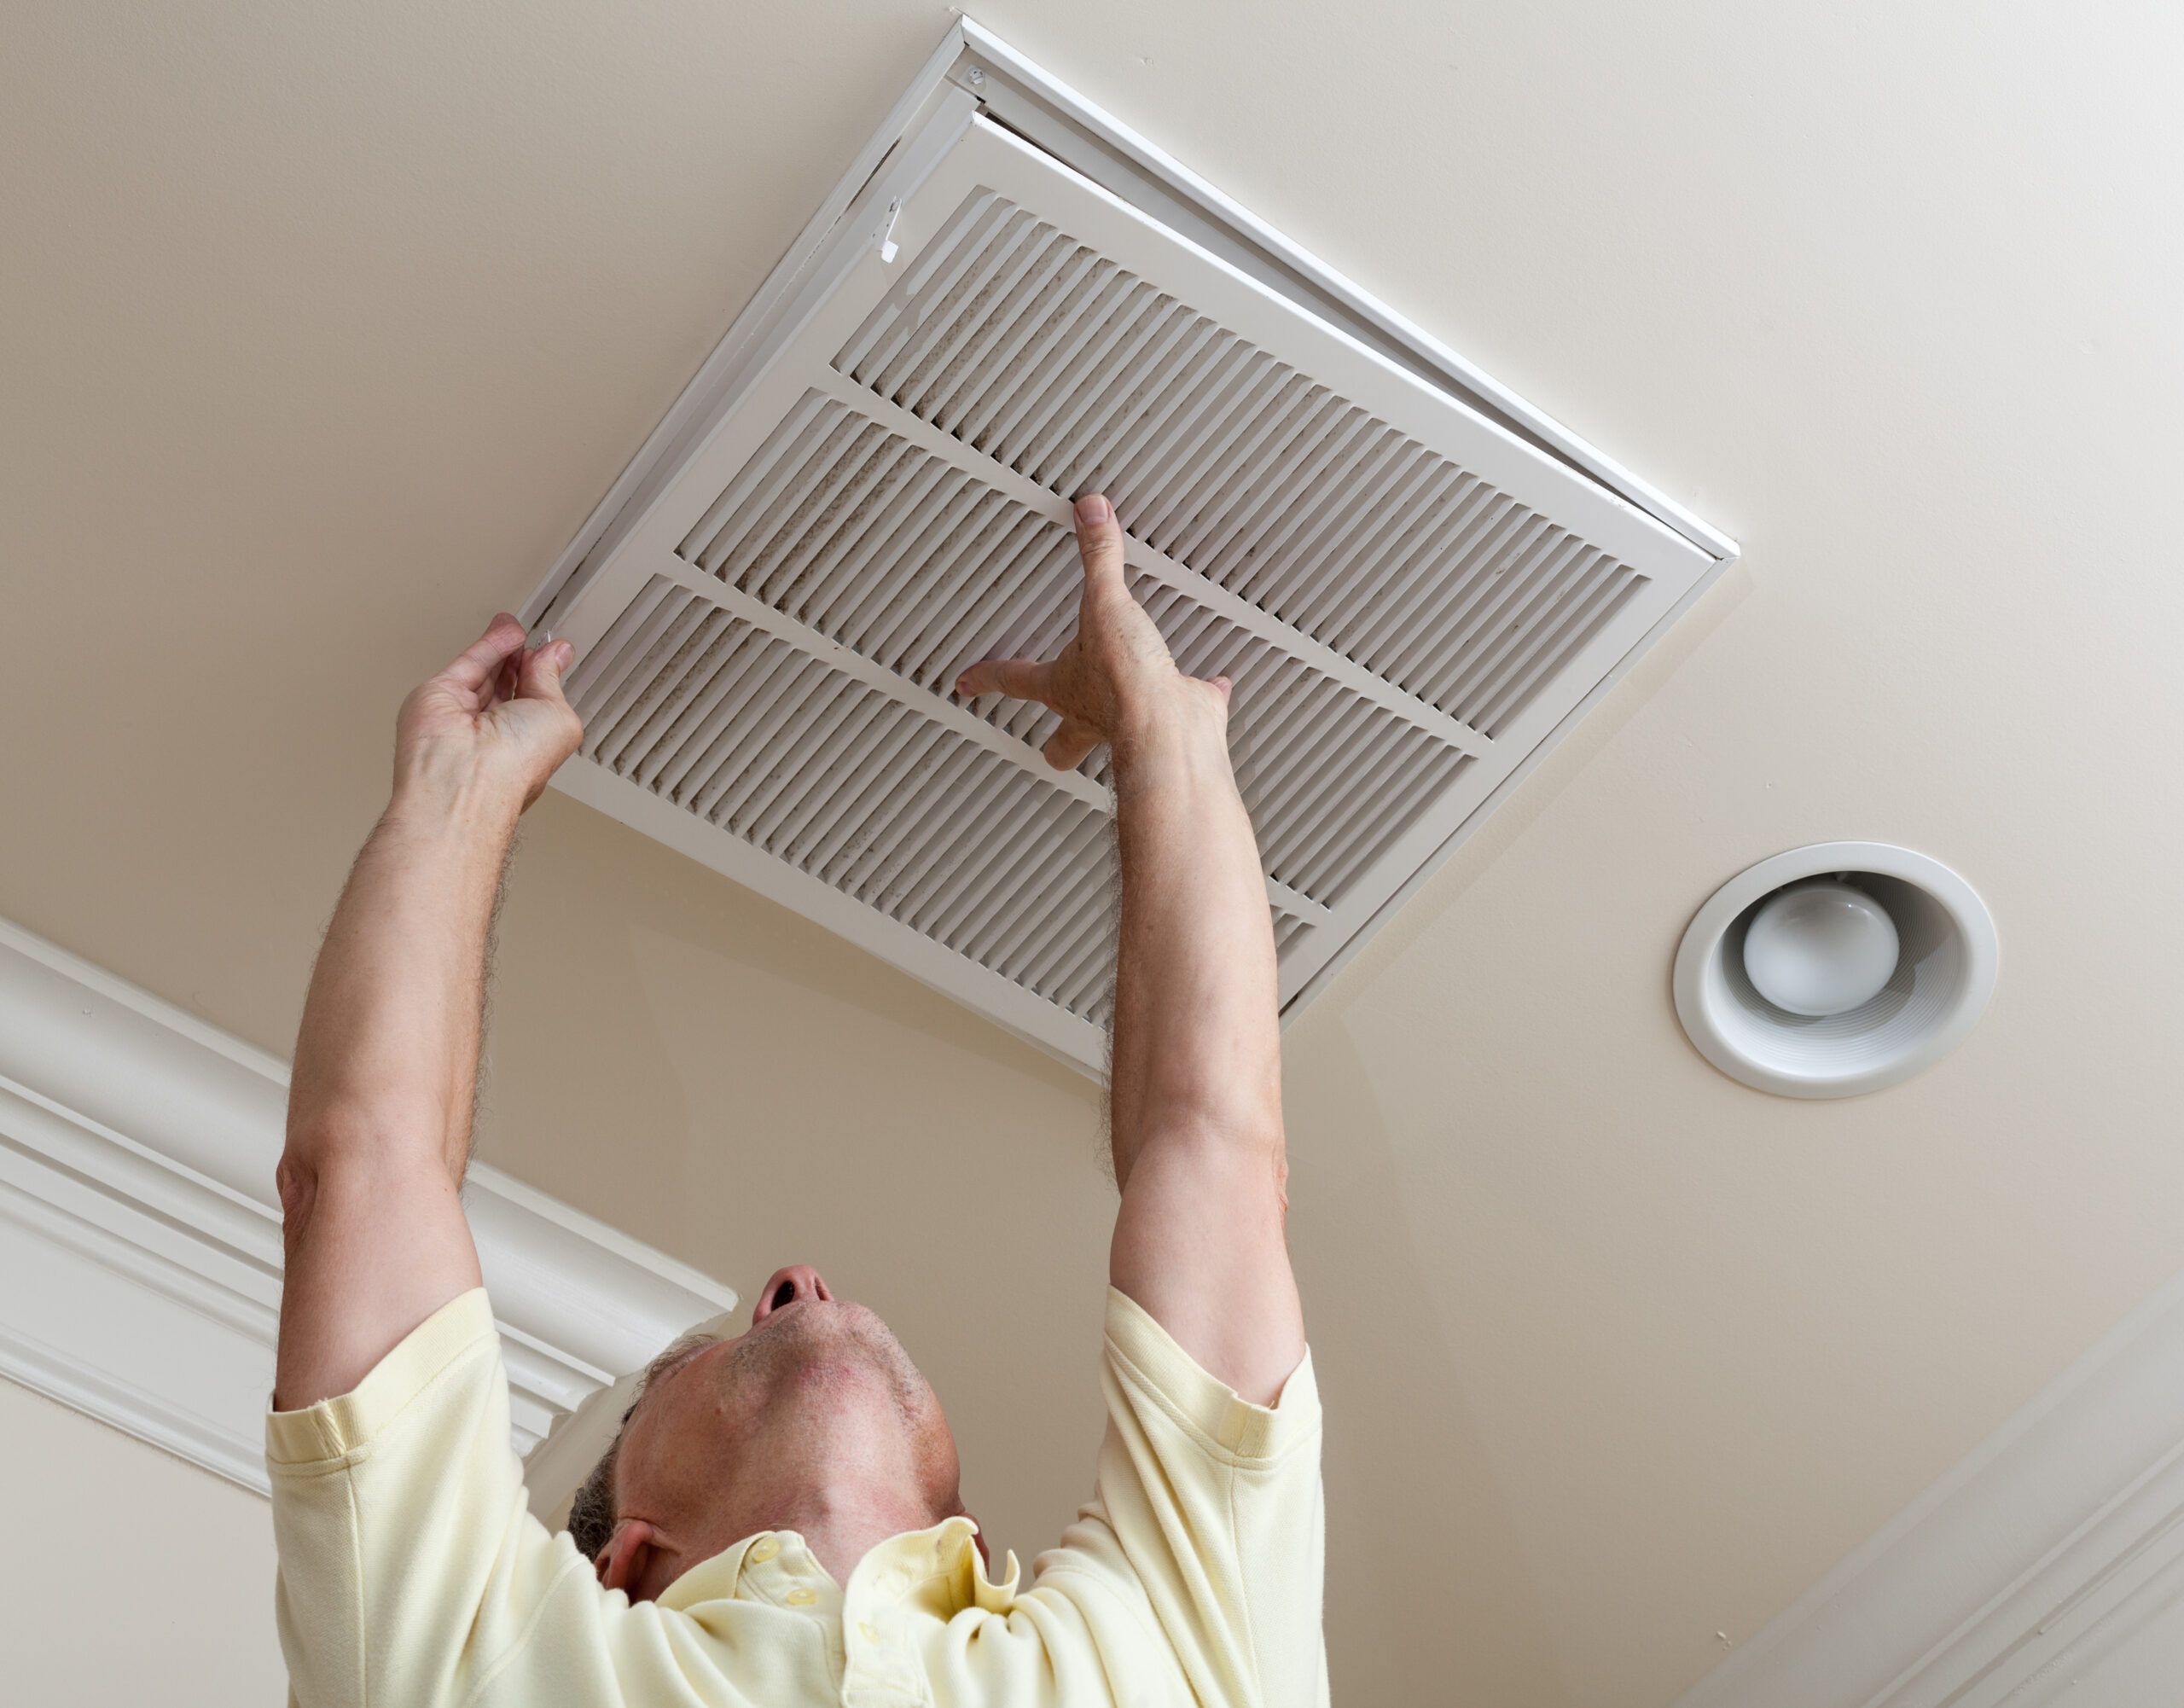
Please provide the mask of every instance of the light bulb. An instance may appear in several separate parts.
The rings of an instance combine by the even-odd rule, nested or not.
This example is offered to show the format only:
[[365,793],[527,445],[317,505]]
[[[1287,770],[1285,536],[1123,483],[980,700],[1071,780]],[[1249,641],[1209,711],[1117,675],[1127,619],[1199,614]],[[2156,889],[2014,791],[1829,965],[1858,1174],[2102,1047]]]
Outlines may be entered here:
[[1822,881],[1781,890],[1761,904],[1746,930],[1743,952],[1745,969],[1753,986],[1769,1002],[1792,1014],[1813,1017],[1838,1014],[1859,1007],[1885,989],[1900,958],[1898,933],[1888,913],[1864,891],[1838,881]]

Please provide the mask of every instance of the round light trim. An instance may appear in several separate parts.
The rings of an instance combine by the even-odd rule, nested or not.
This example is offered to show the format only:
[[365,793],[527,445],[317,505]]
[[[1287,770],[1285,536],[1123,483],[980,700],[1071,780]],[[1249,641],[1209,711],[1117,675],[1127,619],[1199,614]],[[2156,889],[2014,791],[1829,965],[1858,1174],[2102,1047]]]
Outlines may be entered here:
[[[1794,850],[1759,863],[1726,884],[1694,916],[1678,949],[1673,981],[1677,1014],[1696,1048],[1717,1069],[1744,1083],[1774,1094],[1817,1099],[1852,1095],[1900,1083],[1960,1043],[1984,1011],[1999,972],[1999,944],[1991,915],[1971,885],[1940,863],[1910,851],[1879,843],[1835,841]],[[1768,999],[1746,969],[1747,934],[1778,892],[1806,887],[1815,879],[1838,881],[1879,907],[1897,940],[1893,965],[1879,986],[1853,1005],[1834,1013],[1800,1014]],[[1879,956],[1880,932],[1858,926],[1850,934],[1864,941],[1863,977]],[[1843,976],[1821,996],[1856,995],[1858,979]],[[1792,982],[1776,987],[1776,996],[1798,994]]]

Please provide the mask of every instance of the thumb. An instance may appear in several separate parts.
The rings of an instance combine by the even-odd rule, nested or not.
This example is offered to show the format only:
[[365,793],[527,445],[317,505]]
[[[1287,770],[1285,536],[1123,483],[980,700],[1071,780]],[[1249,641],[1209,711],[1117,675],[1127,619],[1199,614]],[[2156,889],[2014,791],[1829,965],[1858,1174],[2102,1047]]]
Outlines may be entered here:
[[1118,590],[1124,585],[1124,537],[1110,502],[1101,494],[1094,493],[1080,497],[1074,503],[1077,538],[1088,583],[1111,582]]
[[522,658],[515,697],[545,700],[566,705],[561,679],[573,659],[573,644],[566,640],[554,641],[526,653]]

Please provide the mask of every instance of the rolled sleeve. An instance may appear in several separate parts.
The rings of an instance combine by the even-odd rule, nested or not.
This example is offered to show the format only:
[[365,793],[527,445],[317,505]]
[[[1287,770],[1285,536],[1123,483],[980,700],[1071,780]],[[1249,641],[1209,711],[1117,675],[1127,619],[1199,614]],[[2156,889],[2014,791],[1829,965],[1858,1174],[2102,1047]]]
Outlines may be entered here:
[[1077,1598],[1100,1641],[1118,1700],[1301,1708],[1327,1702],[1321,1620],[1324,1548],[1321,1405],[1309,1351],[1270,1407],[1248,1402],[1198,1364],[1141,1305],[1110,1287],[1101,1378],[1108,1414],[1094,1498],[1059,1547],[1037,1562],[1038,1580]]
[[462,1700],[577,1560],[572,1548],[530,1517],[511,1438],[507,1380],[491,1309],[483,1289],[472,1289],[442,1305],[386,1354],[350,1393],[265,1420],[277,1558],[276,1619],[294,1701],[308,1708],[356,1708],[396,1702],[415,1708]]
[[369,1448],[434,1381],[467,1357],[498,1354],[497,1334],[486,1293],[475,1287],[456,1297],[424,1320],[383,1357],[351,1392],[292,1411],[270,1411],[266,1417],[265,1449],[269,1468],[276,1476],[322,1472]]
[[1180,1425],[1200,1438],[1207,1451],[1238,1461],[1275,1461],[1299,1449],[1316,1454],[1322,1415],[1309,1348],[1271,1408],[1244,1400],[1231,1387],[1201,1368],[1141,1306],[1119,1290],[1110,1287],[1106,1328],[1108,1367],[1136,1391],[1171,1415]]

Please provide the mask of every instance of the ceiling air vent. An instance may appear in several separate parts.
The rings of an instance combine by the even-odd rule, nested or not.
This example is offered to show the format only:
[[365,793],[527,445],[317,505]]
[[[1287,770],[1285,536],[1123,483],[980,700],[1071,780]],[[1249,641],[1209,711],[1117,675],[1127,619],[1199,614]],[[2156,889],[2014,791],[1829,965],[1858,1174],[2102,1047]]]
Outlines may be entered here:
[[1050,654],[1072,631],[1078,577],[1070,500],[1100,489],[1116,503],[1134,585],[1187,671],[1233,677],[1232,751],[1263,849],[1286,1015],[1292,1013],[1735,553],[1733,546],[967,23],[961,24],[568,550],[525,613],[579,647],[570,690],[587,723],[583,753],[557,780],[565,790],[819,921],[1091,1072],[1105,1063],[1114,851],[1104,755],[1057,774],[1038,752],[1054,720],[1038,706],[953,695],[957,671],[989,654]]

